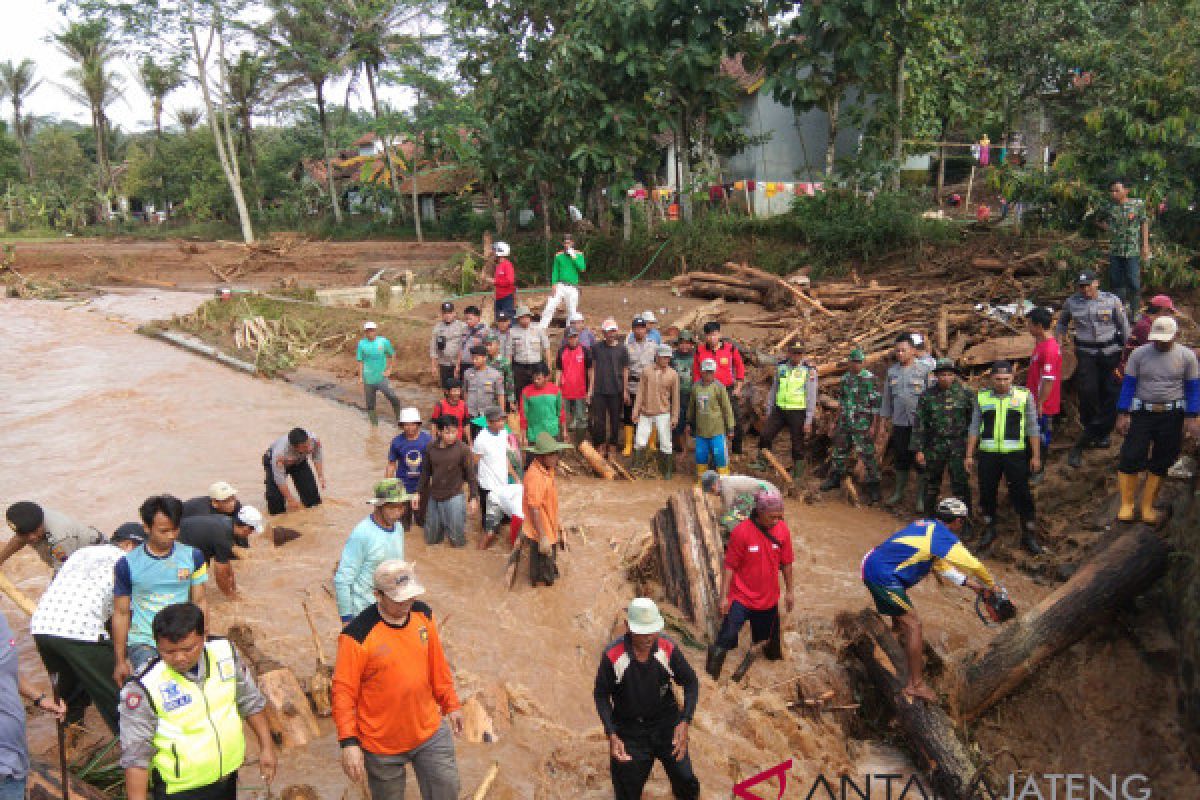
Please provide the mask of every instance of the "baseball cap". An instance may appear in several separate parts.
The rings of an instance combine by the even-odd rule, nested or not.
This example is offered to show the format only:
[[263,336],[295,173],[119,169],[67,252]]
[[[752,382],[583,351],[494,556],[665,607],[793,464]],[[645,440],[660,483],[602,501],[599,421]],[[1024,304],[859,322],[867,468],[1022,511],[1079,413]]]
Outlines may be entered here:
[[713,470],[706,470],[701,477],[701,485],[703,490],[710,492],[719,480],[719,473]]
[[657,633],[665,629],[665,621],[653,600],[645,597],[637,597],[632,600],[627,609],[627,617],[628,627],[631,633],[640,635]]
[[856,347],[849,352],[849,360],[859,362],[865,361],[865,352],[860,348]]
[[673,355],[673,351],[671,347],[667,345],[659,345],[656,350],[656,357],[670,357]]
[[147,537],[144,527],[139,523],[133,522],[127,522],[118,527],[111,538],[109,543],[116,544],[127,541],[137,544],[141,544],[145,542]]
[[494,333],[488,333],[484,338],[485,344],[499,341],[499,337]]
[[497,406],[491,406],[484,410],[484,417],[487,421],[491,421],[505,419],[506,417],[504,410]]
[[792,353],[804,353],[804,346],[800,343],[796,342],[789,345],[788,350],[789,354]]
[[1076,283],[1078,285],[1089,285],[1097,280],[1096,275],[1091,271],[1083,271],[1077,276]]
[[501,310],[496,316],[497,321],[506,320],[512,321],[513,314],[507,310]]
[[579,312],[574,312],[569,315],[568,319],[568,323],[579,321],[584,321],[585,318],[583,314]]
[[1008,360],[999,360],[992,363],[991,368],[991,372],[993,375],[998,374],[1010,374],[1014,371],[1012,365]]
[[219,481],[210,485],[208,492],[210,499],[220,502],[236,496],[239,491],[227,482],[223,481]]
[[373,330],[378,328],[376,323],[372,321],[366,321],[363,325],[363,330]]
[[568,328],[565,333],[566,338],[579,338],[581,334],[580,335],[580,331],[574,329]]
[[470,348],[470,356],[487,356],[487,351],[485,346],[479,345],[475,345]]
[[1164,294],[1160,294],[1151,298],[1150,303],[1149,304],[1159,309],[1169,310],[1173,312],[1177,311],[1170,297]]
[[960,372],[953,359],[945,358],[937,360],[933,371],[935,374],[945,372],[951,372],[958,373]]
[[685,341],[692,342],[694,341],[694,336],[690,330],[685,329],[680,332],[678,336],[678,341],[681,342]]
[[511,247],[505,242],[499,241],[494,244],[493,249],[496,256],[503,257],[507,257],[511,252]]
[[647,322],[657,322],[657,318],[655,314],[652,310],[645,310],[640,316]]
[[446,301],[441,304],[441,312],[448,312],[454,310],[454,306],[452,302]]
[[407,407],[402,409],[398,422],[401,424],[410,423],[421,423],[421,417],[417,408],[413,407]]
[[425,593],[425,589],[419,582],[415,574],[415,563],[395,559],[382,561],[373,574],[373,583],[374,589],[382,593],[394,602],[403,602]]
[[256,533],[262,533],[265,526],[263,516],[259,510],[252,506],[247,505],[240,508],[236,515],[237,521],[244,525],[252,527]]
[[632,327],[646,326],[647,324],[646,320],[641,316],[635,316],[632,321]]
[[529,307],[525,305],[522,305],[517,307],[515,316],[518,318],[525,316],[532,316],[532,313]]
[[709,358],[703,360],[701,363],[701,371],[703,372],[708,371],[715,372],[717,368],[716,360]]
[[1164,316],[1154,320],[1148,338],[1151,341],[1169,342],[1174,338],[1178,330],[1178,325],[1174,317]]
[[602,331],[615,331],[620,330],[615,320],[611,318],[606,318],[602,324]]
[[720,323],[716,321],[709,321],[704,324],[703,329],[703,334],[708,334],[714,332],[718,332],[722,329]]
[[754,506],[755,510],[765,512],[773,512],[782,511],[784,507],[782,496],[776,492],[765,490],[760,490],[754,494]]

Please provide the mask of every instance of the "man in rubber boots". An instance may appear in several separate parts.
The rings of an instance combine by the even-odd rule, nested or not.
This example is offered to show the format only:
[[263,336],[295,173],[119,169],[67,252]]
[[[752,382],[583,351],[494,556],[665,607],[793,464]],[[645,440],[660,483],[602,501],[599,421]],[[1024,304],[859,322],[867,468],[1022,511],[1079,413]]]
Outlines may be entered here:
[[643,372],[633,406],[632,419],[636,427],[634,450],[634,468],[647,464],[647,449],[653,432],[657,438],[659,471],[664,479],[669,480],[674,476],[674,465],[672,431],[680,416],[679,376],[671,366],[672,348],[667,345],[658,345],[654,366]]
[[441,304],[441,318],[432,328],[429,351],[432,374],[439,388],[443,387],[448,379],[459,377],[461,368],[462,347],[467,331],[465,323],[458,319],[453,303],[448,301]]
[[638,393],[642,375],[654,365],[658,346],[648,336],[648,326],[643,316],[633,318],[631,332],[625,344],[629,357],[628,388],[629,396],[625,403],[623,412],[624,434],[624,445],[623,456],[630,457],[633,453],[633,443],[635,423],[632,416],[634,402]]
[[872,372],[864,367],[865,353],[861,348],[854,348],[849,355],[849,367],[840,382],[839,401],[839,415],[835,424],[830,472],[820,487],[820,491],[829,491],[839,486],[855,455],[862,460],[865,474],[864,486],[869,504],[880,503],[880,472],[875,445],[881,396]]
[[974,403],[974,394],[960,382],[960,373],[952,359],[940,359],[934,370],[936,384],[922,394],[918,403],[911,445],[918,465],[925,469],[925,485],[924,508],[933,508],[941,487],[944,473],[948,472],[953,493],[970,508],[969,476],[964,463],[967,439]]
[[767,396],[767,418],[759,438],[759,455],[752,468],[760,470],[768,469],[764,452],[770,450],[777,435],[786,425],[790,435],[792,461],[792,479],[799,483],[804,471],[804,455],[803,448],[805,437],[811,434],[817,402],[818,388],[818,372],[803,359],[803,346],[797,342],[789,346],[787,358],[777,365],[772,376],[772,383]]
[[701,365],[700,380],[694,384],[687,413],[688,425],[684,432],[690,431],[694,440],[697,478],[701,478],[711,463],[718,473],[725,475],[730,473],[729,462],[728,437],[735,429],[734,411],[726,389],[716,378],[717,365],[713,359],[707,359]]

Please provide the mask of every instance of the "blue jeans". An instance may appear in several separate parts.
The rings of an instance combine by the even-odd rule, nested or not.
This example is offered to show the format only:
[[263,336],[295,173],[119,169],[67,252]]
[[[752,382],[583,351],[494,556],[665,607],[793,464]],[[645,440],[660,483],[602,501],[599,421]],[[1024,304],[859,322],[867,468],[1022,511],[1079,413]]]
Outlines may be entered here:
[[516,292],[503,298],[494,298],[494,313],[498,316],[502,311],[506,311],[511,315],[515,315],[516,305]]
[[25,800],[26,792],[26,777],[15,778],[10,775],[0,778],[0,800]]
[[695,462],[698,467],[711,463],[714,468],[720,469],[728,466],[728,458],[726,446],[726,437],[722,435],[711,437],[695,437]]
[[466,545],[465,532],[467,499],[463,492],[447,500],[441,501],[430,499],[427,506],[424,533],[426,543],[431,545],[441,543],[445,537],[454,548]]
[[1110,270],[1109,281],[1112,292],[1118,296],[1127,307],[1136,308],[1140,297],[1140,256],[1124,256],[1110,255]]

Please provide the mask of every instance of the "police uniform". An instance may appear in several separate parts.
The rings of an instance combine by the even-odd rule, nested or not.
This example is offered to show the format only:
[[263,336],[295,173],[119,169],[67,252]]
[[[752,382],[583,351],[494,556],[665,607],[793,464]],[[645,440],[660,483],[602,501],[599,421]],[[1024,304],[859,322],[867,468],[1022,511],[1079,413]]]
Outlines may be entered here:
[[[1123,344],[1130,334],[1130,326],[1121,300],[1113,294],[1101,291],[1094,300],[1078,292],[1066,298],[1055,330],[1060,338],[1066,336],[1070,322],[1074,321],[1074,339],[1077,362],[1074,378],[1083,433],[1073,449],[1074,459],[1087,445],[1101,442],[1109,436],[1115,424],[1118,383],[1114,372],[1119,363]],[[1085,273],[1080,276],[1080,283],[1091,276]]]
[[[910,472],[914,466],[914,455],[911,448],[911,436],[919,397],[928,388],[931,369],[929,363],[915,360],[906,366],[897,362],[889,367],[885,380],[882,396],[880,415],[891,420],[892,427],[888,445],[893,454],[896,474],[896,485],[886,504],[895,505],[903,498]],[[918,473],[923,471],[917,466]],[[919,488],[918,496],[923,492]]]
[[762,460],[761,452],[770,450],[775,438],[786,424],[790,433],[793,464],[793,478],[799,479],[803,470],[804,460],[803,447],[805,426],[812,423],[816,407],[818,378],[816,369],[805,362],[794,364],[786,358],[776,366],[767,400],[767,418],[759,438],[760,464]]
[[467,327],[463,321],[456,319],[450,322],[440,320],[433,326],[429,352],[431,359],[437,359],[440,383],[443,388],[447,380],[455,376],[460,366],[463,342],[467,334]]
[[1035,506],[1029,482],[1029,441],[1038,436],[1036,407],[1029,389],[1013,386],[1007,394],[999,395],[989,388],[976,394],[969,431],[970,435],[977,438],[979,505],[984,516],[985,528],[979,547],[984,549],[994,540],[998,488],[1002,475],[1006,481],[1009,498],[1022,521],[1022,543],[1033,552],[1040,552],[1040,545],[1036,540]]
[[510,329],[507,349],[504,353],[511,363],[513,368],[515,397],[519,399],[525,387],[532,383],[534,368],[539,364],[547,364],[546,358],[550,349],[548,337],[544,330],[531,324],[528,328],[518,325]]

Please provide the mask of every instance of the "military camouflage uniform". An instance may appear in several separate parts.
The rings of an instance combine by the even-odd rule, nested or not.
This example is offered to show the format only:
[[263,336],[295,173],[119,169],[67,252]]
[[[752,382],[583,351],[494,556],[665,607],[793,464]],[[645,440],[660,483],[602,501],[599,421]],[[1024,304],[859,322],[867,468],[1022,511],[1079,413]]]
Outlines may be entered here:
[[486,365],[500,372],[503,377],[506,398],[509,410],[515,409],[516,407],[512,366],[509,360],[501,356],[498,356],[493,358],[489,358]]
[[919,398],[910,446],[913,452],[923,452],[925,457],[925,509],[936,509],[944,471],[949,471],[951,486],[954,495],[971,507],[968,473],[964,464],[968,431],[972,414],[974,394],[960,382],[955,382],[949,389],[943,390],[936,385],[926,390]]
[[849,371],[842,378],[839,400],[841,411],[833,438],[832,463],[833,471],[839,475],[846,475],[848,464],[856,452],[864,464],[866,484],[880,482],[880,471],[875,452],[875,444],[869,432],[874,416],[878,413],[881,402],[881,395],[876,385],[874,375],[864,367],[857,373]]

